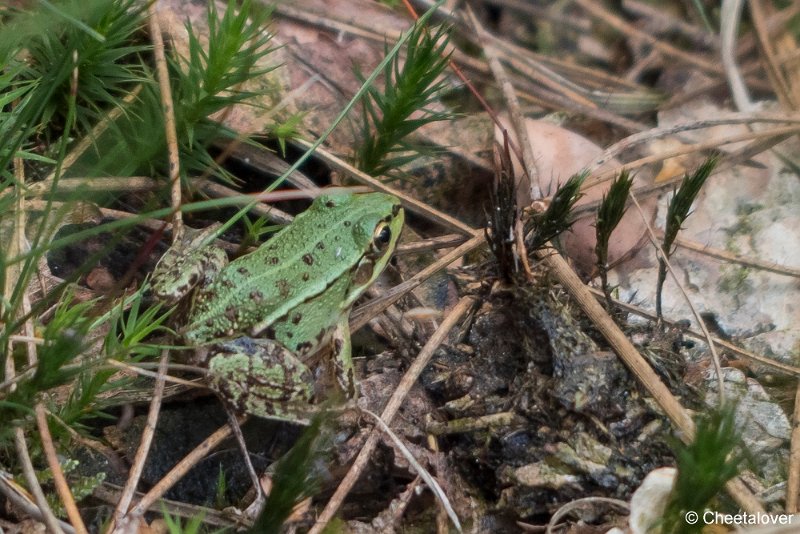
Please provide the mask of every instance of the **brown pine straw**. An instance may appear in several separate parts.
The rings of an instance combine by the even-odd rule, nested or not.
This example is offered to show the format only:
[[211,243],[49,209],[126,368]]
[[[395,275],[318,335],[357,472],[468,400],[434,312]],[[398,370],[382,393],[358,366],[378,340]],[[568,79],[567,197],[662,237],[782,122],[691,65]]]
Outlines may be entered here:
[[[46,411],[43,403],[40,402],[35,405],[35,416],[42,443],[43,451],[47,459],[48,464],[51,468],[54,483],[58,494],[65,508],[66,513],[76,534],[88,534],[65,476],[58,460],[58,455],[49,430]],[[56,466],[55,470],[52,466]]]

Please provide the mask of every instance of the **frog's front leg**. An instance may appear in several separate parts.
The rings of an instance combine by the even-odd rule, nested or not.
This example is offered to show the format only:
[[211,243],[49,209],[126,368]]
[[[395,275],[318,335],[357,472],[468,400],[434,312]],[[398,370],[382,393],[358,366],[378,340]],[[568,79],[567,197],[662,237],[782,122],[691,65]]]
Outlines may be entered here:
[[159,260],[154,269],[151,278],[151,291],[158,300],[169,305],[174,304],[187,295],[196,287],[203,288],[215,279],[220,270],[227,264],[228,260],[225,250],[209,244],[212,240],[220,224],[215,224],[203,230],[194,230],[187,228],[182,239],[171,246]]
[[332,343],[332,360],[334,364],[334,370],[337,381],[342,390],[349,399],[355,398],[357,394],[355,372],[352,357],[352,350],[348,316],[344,315],[340,319],[333,334]]
[[272,340],[243,337],[214,345],[208,363],[209,384],[235,410],[262,417],[302,423],[313,410],[310,403],[314,392],[312,375],[308,367],[290,351],[279,343]]

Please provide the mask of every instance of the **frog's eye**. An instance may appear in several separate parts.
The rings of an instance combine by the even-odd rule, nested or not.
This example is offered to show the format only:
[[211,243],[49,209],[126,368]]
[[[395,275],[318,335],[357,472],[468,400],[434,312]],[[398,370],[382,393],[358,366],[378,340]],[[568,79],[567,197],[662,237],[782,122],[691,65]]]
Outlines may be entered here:
[[377,226],[373,235],[372,246],[375,252],[383,252],[391,241],[392,235],[392,230],[388,224],[383,223]]

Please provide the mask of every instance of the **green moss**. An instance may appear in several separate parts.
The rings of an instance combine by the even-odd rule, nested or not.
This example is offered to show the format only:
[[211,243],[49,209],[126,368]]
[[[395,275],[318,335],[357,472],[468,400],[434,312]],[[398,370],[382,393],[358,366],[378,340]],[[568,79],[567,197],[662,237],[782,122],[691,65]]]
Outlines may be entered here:
[[718,289],[722,292],[730,294],[738,294],[750,286],[747,280],[750,270],[749,268],[742,266],[738,266],[729,265],[724,268],[717,285]]

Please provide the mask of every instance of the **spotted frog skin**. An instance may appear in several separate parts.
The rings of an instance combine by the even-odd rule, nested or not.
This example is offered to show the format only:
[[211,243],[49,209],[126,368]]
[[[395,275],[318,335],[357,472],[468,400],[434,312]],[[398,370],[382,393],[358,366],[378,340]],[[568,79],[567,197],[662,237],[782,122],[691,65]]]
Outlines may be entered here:
[[204,245],[213,234],[213,228],[199,233],[167,251],[154,270],[151,288],[156,298],[172,304],[192,293],[187,324],[179,331],[188,344],[197,347],[201,362],[207,364],[210,384],[234,409],[263,417],[296,421],[305,419],[313,410],[315,378],[307,362],[325,349],[331,349],[335,379],[347,396],[354,397],[356,387],[349,336],[348,319],[353,303],[378,277],[391,257],[403,226],[404,214],[398,198],[382,193],[354,194],[345,193],[320,195],[306,211],[255,251],[228,264],[224,250]]

